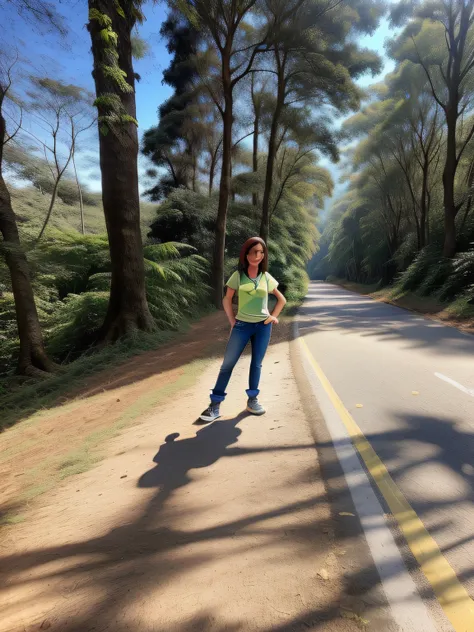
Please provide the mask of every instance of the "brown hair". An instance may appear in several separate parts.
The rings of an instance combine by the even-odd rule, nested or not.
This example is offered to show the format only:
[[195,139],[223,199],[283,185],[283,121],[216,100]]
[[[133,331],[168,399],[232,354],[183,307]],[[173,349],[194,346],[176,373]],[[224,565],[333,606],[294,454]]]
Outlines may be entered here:
[[262,245],[264,252],[264,257],[262,261],[259,265],[259,272],[265,273],[268,269],[268,250],[265,241],[259,237],[251,237],[244,243],[241,249],[239,259],[239,264],[238,268],[240,272],[244,272],[247,273],[248,267],[248,263],[247,256],[251,249],[258,244]]

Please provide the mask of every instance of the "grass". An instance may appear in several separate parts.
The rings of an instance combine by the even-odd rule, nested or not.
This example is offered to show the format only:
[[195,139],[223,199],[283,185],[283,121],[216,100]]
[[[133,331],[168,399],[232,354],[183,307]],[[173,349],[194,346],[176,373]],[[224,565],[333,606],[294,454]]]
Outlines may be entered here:
[[387,303],[428,316],[433,316],[442,321],[452,325],[461,325],[469,330],[474,327],[474,306],[469,304],[467,299],[459,298],[449,304],[439,300],[436,295],[422,296],[414,292],[404,291],[395,286],[380,289],[379,283],[372,285],[357,283],[331,277],[328,281],[365,296],[369,296],[381,302]]
[[[49,407],[60,402],[61,398],[83,383],[85,378],[104,370],[115,367],[126,359],[147,351],[156,349],[162,345],[178,338],[189,328],[191,322],[185,321],[178,331],[161,331],[150,334],[140,333],[135,336],[120,341],[114,345],[97,350],[93,353],[83,356],[69,365],[63,366],[58,374],[51,375],[42,380],[19,380],[14,376],[4,379],[0,384],[0,391],[5,393],[0,399],[0,409],[2,413],[0,421],[0,432],[22,420],[28,424],[34,423],[38,416],[47,413]],[[81,405],[78,401],[70,403],[74,407]],[[196,318],[201,317],[204,313],[196,314]]]
[[10,526],[14,525],[19,524],[25,521],[25,517],[23,515],[19,514],[11,514],[7,513],[7,514],[1,517],[0,520],[0,526]]
[[452,318],[461,320],[472,319],[474,322],[474,305],[468,303],[468,299],[461,297],[452,302],[448,307],[446,311]]
[[[12,201],[12,205],[16,215],[21,238],[30,238],[38,234],[47,213],[50,198],[48,194],[43,194],[33,187],[17,188],[9,186]],[[51,226],[62,231],[81,230],[80,213],[79,207],[65,204],[59,198],[55,204],[50,221]],[[97,205],[84,205],[84,221],[86,233],[105,234],[106,228],[104,214],[100,195],[96,195]],[[149,230],[149,226],[155,217],[157,205],[149,202],[140,201],[142,235],[146,236]]]
[[185,366],[181,375],[173,382],[155,390],[145,393],[129,406],[111,425],[92,432],[83,439],[81,443],[64,455],[46,458],[40,466],[25,470],[24,475],[28,481],[22,494],[16,501],[15,510],[7,512],[0,520],[0,525],[6,526],[16,524],[24,520],[21,511],[27,503],[52,489],[60,482],[65,479],[88,471],[102,460],[105,456],[105,451],[100,450],[109,440],[119,435],[121,431],[135,423],[161,403],[174,396],[193,385],[209,363],[210,359],[204,360],[200,359],[192,362]]
[[185,367],[182,375],[175,381],[155,391],[150,392],[142,396],[127,409],[113,424],[88,435],[80,446],[69,453],[61,460],[57,467],[59,479],[64,479],[70,476],[85,472],[102,459],[102,455],[97,453],[97,449],[107,441],[119,435],[119,433],[164,401],[191,386],[206,367],[210,360],[196,360]]
[[327,278],[327,282],[339,285],[351,291],[364,295],[368,295],[372,294],[380,289],[380,283],[370,284],[365,284],[348,281],[344,279],[340,279],[335,277],[330,276]]

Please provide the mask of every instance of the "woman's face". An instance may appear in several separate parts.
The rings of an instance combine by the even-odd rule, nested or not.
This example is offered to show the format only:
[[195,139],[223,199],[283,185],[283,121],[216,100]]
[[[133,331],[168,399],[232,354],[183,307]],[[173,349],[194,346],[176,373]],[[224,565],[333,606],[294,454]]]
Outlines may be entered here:
[[257,244],[252,247],[247,255],[247,260],[250,265],[254,266],[258,266],[263,261],[265,253],[262,244]]

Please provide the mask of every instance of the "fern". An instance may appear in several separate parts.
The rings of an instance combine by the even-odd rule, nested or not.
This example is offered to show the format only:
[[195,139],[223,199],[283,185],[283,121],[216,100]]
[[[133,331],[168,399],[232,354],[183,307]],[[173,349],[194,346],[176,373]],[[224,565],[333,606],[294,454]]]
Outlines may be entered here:
[[[29,255],[36,302],[40,320],[43,326],[48,351],[55,360],[62,362],[73,360],[95,343],[107,309],[111,278],[109,252],[107,238],[102,235],[82,235],[78,233],[51,230],[47,238]],[[144,249],[147,294],[151,312],[159,330],[178,329],[184,319],[191,316],[209,300],[208,263],[191,245],[174,242],[159,244],[147,244]],[[17,329],[15,308],[12,294],[8,292],[8,275],[1,281],[0,312],[0,364],[7,371],[12,370],[18,350]]]

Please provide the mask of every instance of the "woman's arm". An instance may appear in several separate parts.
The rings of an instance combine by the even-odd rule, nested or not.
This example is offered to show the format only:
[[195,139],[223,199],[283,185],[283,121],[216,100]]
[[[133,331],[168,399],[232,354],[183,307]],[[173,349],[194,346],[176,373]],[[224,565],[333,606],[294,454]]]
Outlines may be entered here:
[[273,323],[278,324],[278,317],[283,309],[287,302],[283,294],[277,289],[276,289],[271,293],[276,296],[277,300],[277,304],[276,304],[275,308],[270,316],[265,322],[265,324]]
[[232,305],[232,300],[235,293],[235,290],[227,286],[226,290],[226,294],[223,299],[223,307],[229,321],[231,328],[235,325],[236,320],[234,315],[234,311]]

